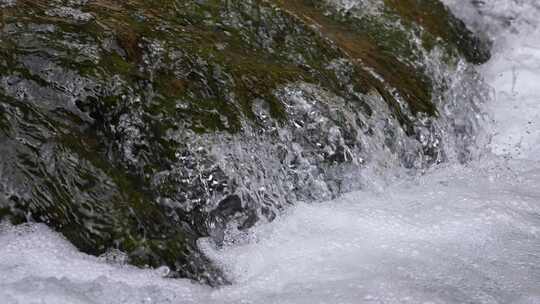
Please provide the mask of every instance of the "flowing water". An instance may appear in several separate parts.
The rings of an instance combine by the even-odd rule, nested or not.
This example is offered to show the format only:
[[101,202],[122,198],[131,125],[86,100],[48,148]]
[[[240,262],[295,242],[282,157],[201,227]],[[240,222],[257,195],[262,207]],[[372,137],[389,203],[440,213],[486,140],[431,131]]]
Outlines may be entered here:
[[[469,5],[460,0],[445,0],[472,28],[494,40],[493,59],[478,69],[494,92],[486,108],[492,120],[484,126],[491,139],[487,153],[464,165],[448,162],[414,177],[394,178],[390,186],[372,181],[373,186],[359,192],[352,192],[335,201],[295,205],[271,223],[257,225],[248,232],[228,231],[223,248],[216,249],[209,240],[200,240],[200,247],[225,270],[233,285],[214,290],[185,280],[163,279],[166,269],[143,270],[122,264],[122,254],[98,258],[82,254],[60,236],[42,225],[0,226],[0,303],[314,303],[540,303],[540,169],[540,90],[536,87],[540,80],[540,5],[534,0],[496,0],[474,1]],[[354,5],[354,1],[341,1],[345,6]]]

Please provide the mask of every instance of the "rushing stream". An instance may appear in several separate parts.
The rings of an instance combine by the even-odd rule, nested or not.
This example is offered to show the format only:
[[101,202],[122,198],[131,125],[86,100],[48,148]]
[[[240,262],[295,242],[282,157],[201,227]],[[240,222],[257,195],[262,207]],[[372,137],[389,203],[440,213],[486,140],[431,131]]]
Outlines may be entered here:
[[374,177],[370,187],[359,192],[351,192],[335,201],[296,205],[272,222],[257,225],[248,232],[228,231],[223,248],[217,249],[207,240],[201,239],[199,244],[207,255],[224,269],[232,285],[215,289],[184,280],[161,278],[166,269],[144,270],[122,264],[122,255],[113,256],[115,263],[81,253],[58,234],[39,224],[0,227],[0,304],[36,303],[336,303],[540,303],[540,88],[540,5],[534,0],[486,0],[467,5],[461,0],[445,0],[447,4],[475,30],[490,37],[494,42],[492,59],[478,69],[494,92],[485,110],[491,119],[485,128],[491,139],[486,153],[467,164],[444,163],[416,177],[393,177],[391,185]]

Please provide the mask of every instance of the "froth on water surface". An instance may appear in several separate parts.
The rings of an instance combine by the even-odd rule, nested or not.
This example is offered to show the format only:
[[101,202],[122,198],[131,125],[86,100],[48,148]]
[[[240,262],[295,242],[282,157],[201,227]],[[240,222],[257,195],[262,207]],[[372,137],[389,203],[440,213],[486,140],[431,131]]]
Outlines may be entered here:
[[183,280],[164,279],[158,270],[142,270],[82,254],[62,238],[41,224],[16,227],[3,226],[0,235],[0,298],[5,299],[3,303],[312,303],[536,303],[540,300],[540,191],[536,186],[540,181],[540,169],[532,169],[537,163],[509,161],[495,159],[467,166],[452,166],[437,169],[421,177],[395,184],[383,192],[373,191],[353,192],[336,201],[317,204],[299,204],[273,222],[255,227],[248,233],[230,233],[224,246],[218,250],[206,240],[200,241],[207,254],[225,268],[233,285],[214,290]]

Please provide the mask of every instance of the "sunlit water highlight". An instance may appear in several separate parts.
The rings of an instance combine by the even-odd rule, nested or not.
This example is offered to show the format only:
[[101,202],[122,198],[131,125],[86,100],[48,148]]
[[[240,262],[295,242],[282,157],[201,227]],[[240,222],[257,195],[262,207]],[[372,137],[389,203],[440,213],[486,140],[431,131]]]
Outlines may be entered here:
[[115,265],[79,252],[65,240],[42,225],[2,226],[0,233],[0,303],[358,303],[540,303],[540,125],[540,27],[540,6],[533,1],[492,0],[480,7],[481,15],[459,0],[445,0],[469,23],[495,40],[493,60],[479,69],[494,90],[494,98],[489,107],[493,120],[491,149],[495,152],[467,165],[448,165],[436,168],[422,176],[403,180],[385,188],[351,193],[336,201],[316,204],[299,204],[273,222],[256,227],[248,234],[230,233],[225,248],[215,249],[205,240],[200,241],[208,255],[223,267],[234,284],[220,289],[212,289],[183,280],[162,279],[160,270],[141,270],[129,266]]

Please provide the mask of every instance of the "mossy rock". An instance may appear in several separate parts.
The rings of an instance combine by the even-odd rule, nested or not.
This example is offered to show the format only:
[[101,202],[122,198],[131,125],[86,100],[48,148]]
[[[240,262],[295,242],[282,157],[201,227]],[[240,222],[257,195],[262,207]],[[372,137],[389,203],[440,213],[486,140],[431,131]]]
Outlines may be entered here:
[[[226,224],[234,221],[244,230],[261,218],[271,219],[283,206],[294,201],[316,199],[319,192],[307,193],[315,185],[325,183],[319,199],[331,198],[348,189],[340,172],[349,164],[362,166],[370,137],[387,136],[381,144],[392,153],[404,154],[392,139],[401,133],[425,155],[427,165],[436,161],[438,151],[429,150],[419,138],[418,124],[439,115],[434,99],[439,87],[422,61],[425,54],[437,48],[443,52],[449,66],[463,60],[478,64],[489,59],[488,47],[479,40],[437,0],[374,1],[383,10],[374,15],[343,11],[330,2],[302,0],[109,1],[53,1],[19,0],[1,10],[0,19],[0,177],[0,217],[16,222],[35,221],[47,223],[85,252],[98,255],[114,248],[126,252],[134,265],[155,267],[168,265],[173,274],[216,285],[227,282],[219,270],[208,261],[195,244],[198,238],[210,236],[219,244]],[[377,131],[372,123],[377,115],[384,115],[390,127]],[[214,151],[225,146],[235,161],[228,163]],[[273,169],[253,160],[258,157],[276,161]],[[411,43],[412,36],[420,37],[421,43]],[[256,154],[268,148],[268,155]]]

